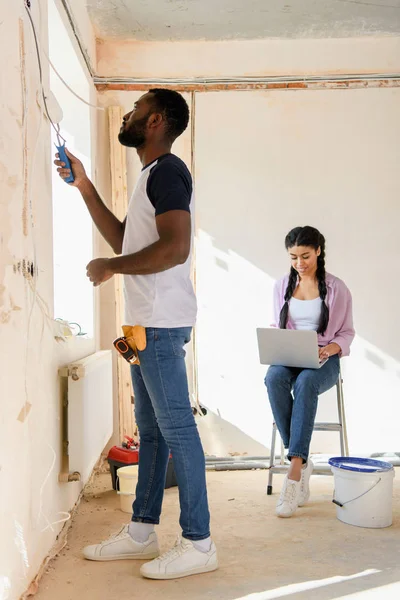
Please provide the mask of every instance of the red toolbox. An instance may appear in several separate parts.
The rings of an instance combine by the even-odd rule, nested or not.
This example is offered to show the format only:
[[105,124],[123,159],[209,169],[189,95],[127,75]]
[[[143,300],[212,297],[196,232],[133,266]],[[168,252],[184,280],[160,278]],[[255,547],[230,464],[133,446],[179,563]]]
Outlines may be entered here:
[[[139,456],[139,447],[129,447],[129,448],[118,446],[113,446],[110,450],[107,458],[110,468],[113,490],[119,490],[119,486],[117,474],[117,470],[121,467],[138,464]],[[177,486],[177,482],[171,456],[170,455],[167,471],[165,489],[172,487]]]

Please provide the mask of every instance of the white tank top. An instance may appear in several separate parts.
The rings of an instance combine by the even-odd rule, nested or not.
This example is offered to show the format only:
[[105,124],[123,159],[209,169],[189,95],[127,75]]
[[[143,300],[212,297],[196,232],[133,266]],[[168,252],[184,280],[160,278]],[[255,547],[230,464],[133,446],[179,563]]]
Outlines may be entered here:
[[317,331],[318,329],[320,319],[322,302],[321,298],[317,298],[313,300],[300,300],[292,297],[289,303],[289,316],[296,330],[312,330]]

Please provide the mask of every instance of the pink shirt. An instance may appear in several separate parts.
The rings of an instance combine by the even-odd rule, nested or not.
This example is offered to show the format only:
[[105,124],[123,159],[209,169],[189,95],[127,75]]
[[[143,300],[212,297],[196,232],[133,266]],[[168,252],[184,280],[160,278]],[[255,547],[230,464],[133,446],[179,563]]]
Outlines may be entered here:
[[[350,353],[350,346],[355,336],[355,331],[353,326],[352,303],[351,293],[343,281],[336,277],[326,273],[327,295],[326,301],[329,309],[329,323],[324,336],[318,335],[318,344],[322,347],[334,342],[338,344],[342,351],[340,356],[348,356]],[[285,302],[284,297],[288,282],[289,276],[287,275],[276,282],[274,292],[274,327],[279,327],[279,317],[281,309]],[[295,328],[289,317],[287,324],[287,329],[295,329]]]

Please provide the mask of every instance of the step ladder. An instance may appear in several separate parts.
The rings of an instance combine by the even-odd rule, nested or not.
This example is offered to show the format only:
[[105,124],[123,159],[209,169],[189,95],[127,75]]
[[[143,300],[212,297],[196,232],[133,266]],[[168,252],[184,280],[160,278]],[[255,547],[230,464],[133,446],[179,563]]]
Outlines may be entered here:
[[[338,432],[340,439],[340,446],[341,456],[349,456],[347,432],[344,404],[343,381],[341,370],[336,385],[337,399],[338,423],[332,423],[320,422],[314,424],[313,431],[321,431]],[[280,462],[276,463],[276,456],[275,449],[276,445],[277,429],[275,421],[272,428],[272,434],[270,456],[269,475],[267,489],[267,494],[271,496],[273,489],[272,483],[274,473],[286,473],[289,469],[289,464],[285,462],[283,441],[281,440]],[[330,466],[326,463],[314,464],[313,474],[328,475],[332,475]]]

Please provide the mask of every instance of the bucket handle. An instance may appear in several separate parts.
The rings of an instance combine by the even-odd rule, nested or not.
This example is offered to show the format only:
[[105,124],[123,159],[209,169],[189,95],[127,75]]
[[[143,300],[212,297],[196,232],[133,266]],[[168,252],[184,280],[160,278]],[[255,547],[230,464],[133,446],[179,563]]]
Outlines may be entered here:
[[[117,474],[116,479],[116,490],[118,495],[135,495],[131,492],[124,492],[120,491],[119,478]],[[131,477],[124,477],[128,479]]]
[[[346,505],[362,497],[371,491],[379,484],[382,479],[383,478],[379,478],[377,482],[374,483],[372,487],[371,487],[360,495],[354,498],[343,503],[340,503],[337,499],[333,498],[332,502],[336,505],[342,508]],[[335,491],[334,494],[335,496]]]

